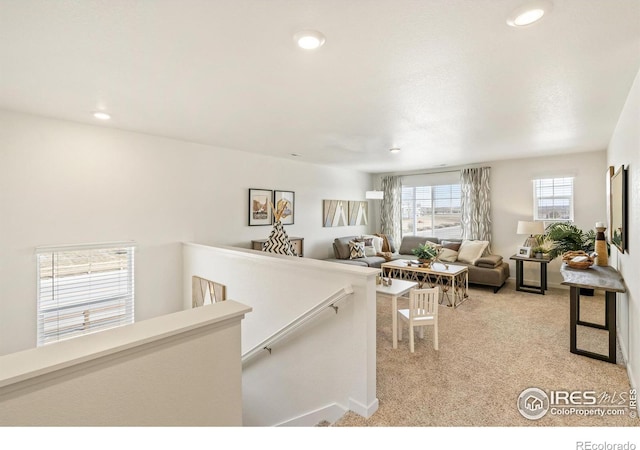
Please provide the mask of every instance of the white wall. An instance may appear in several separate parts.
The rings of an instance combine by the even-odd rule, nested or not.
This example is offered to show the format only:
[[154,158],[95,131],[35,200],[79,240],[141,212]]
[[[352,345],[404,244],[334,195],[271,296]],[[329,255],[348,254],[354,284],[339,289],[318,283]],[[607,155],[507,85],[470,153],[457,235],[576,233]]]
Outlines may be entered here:
[[[574,224],[585,230],[593,228],[596,221],[606,221],[606,152],[600,151],[533,158],[495,161],[482,165],[491,167],[490,179],[492,218],[492,252],[501,255],[507,260],[516,252],[517,247],[523,245],[526,236],[516,234],[517,220],[533,220],[533,199],[532,182],[533,178],[568,176],[574,176]],[[559,271],[561,262],[559,258],[548,264],[548,282],[553,285],[562,281]],[[539,267],[525,263],[525,279],[532,284],[539,283]],[[379,227],[379,213],[376,207],[373,225]],[[511,277],[515,279],[515,263],[510,260]],[[446,173],[446,182],[451,182],[451,173]],[[379,187],[379,176],[375,176],[374,184]],[[436,179],[445,180],[440,174]],[[447,168],[447,172],[457,168]]]
[[[508,259],[524,241],[526,236],[516,234],[517,220],[533,220],[533,203],[532,180],[536,178],[566,176],[574,176],[574,224],[584,230],[593,229],[597,221],[606,221],[606,155],[604,151],[547,157],[491,162],[491,173],[493,244],[494,253],[500,254]],[[548,281],[551,285],[562,283],[562,278],[559,271],[561,259],[557,258],[548,265]],[[539,282],[539,268],[533,265],[525,270],[525,278],[534,284]],[[515,263],[510,261],[511,277],[515,277]]]
[[640,234],[640,71],[631,89],[607,151],[607,163],[617,169],[624,165],[628,170],[628,233],[629,241],[627,250],[623,255],[613,246],[609,264],[619,270],[622,274],[628,289],[627,294],[618,294],[618,336],[624,357],[627,362],[627,369],[632,387],[640,388],[640,280],[638,276],[638,269],[640,265],[640,246],[637,239]]
[[350,286],[354,293],[336,303],[338,313],[327,306],[319,315],[271,345],[272,353],[261,351],[243,365],[243,422],[245,426],[264,426],[285,425],[312,426],[323,420],[333,422],[350,410],[367,418],[377,410],[376,385],[376,307],[375,276],[379,271],[375,269],[281,255],[272,255],[254,251],[189,244],[184,244],[184,291],[185,305],[191,305],[192,288],[191,279],[194,275],[225,284],[229,298],[238,300],[252,309],[242,323],[242,353],[246,353],[255,347],[262,348],[264,340],[336,293]]
[[268,226],[248,227],[248,188],[291,190],[295,192],[295,225],[285,226],[289,235],[305,237],[305,257],[326,258],[332,253],[331,242],[335,237],[368,232],[367,227],[322,228],[322,199],[364,200],[364,192],[370,188],[371,176],[364,173],[315,165],[107,128],[0,111],[0,355],[33,347],[36,341],[36,276],[34,248],[39,245],[133,240],[138,243],[136,258],[136,319],[141,320],[176,311],[182,307],[181,277],[182,261],[180,242],[188,241],[249,247],[251,239],[266,238],[271,230]]

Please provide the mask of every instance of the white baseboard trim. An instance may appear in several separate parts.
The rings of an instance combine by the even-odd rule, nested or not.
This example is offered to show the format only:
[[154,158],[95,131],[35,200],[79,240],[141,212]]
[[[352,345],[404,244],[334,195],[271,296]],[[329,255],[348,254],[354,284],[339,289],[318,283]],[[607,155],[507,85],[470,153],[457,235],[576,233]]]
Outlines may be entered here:
[[377,398],[368,406],[366,406],[358,402],[351,398],[349,400],[349,409],[362,417],[367,418],[374,414],[377,410],[379,406],[379,402]]
[[638,380],[635,379],[635,376],[629,364],[626,365],[627,373],[629,378],[630,384],[631,389],[636,389],[636,393],[639,385]]
[[620,348],[626,369],[630,384],[631,389],[637,389],[639,385],[638,380],[635,379],[635,375],[629,363],[628,350],[626,346],[624,341],[620,337],[621,335],[619,329],[617,329],[617,342]]
[[332,424],[342,417],[350,410],[363,417],[367,418],[377,411],[379,404],[377,397],[368,407],[350,398],[349,401],[349,407],[345,408],[336,403],[331,404],[280,423],[275,425],[277,427],[306,427],[315,426],[323,421],[327,421]]
[[346,408],[342,407],[336,403],[334,403],[313,411],[309,412],[276,425],[278,427],[308,427],[315,426],[323,421],[327,421],[330,423],[334,423],[343,416],[347,412]]
[[619,328],[616,328],[617,343],[620,348],[625,365],[626,366],[628,366],[628,352],[625,343],[621,338],[621,334]]

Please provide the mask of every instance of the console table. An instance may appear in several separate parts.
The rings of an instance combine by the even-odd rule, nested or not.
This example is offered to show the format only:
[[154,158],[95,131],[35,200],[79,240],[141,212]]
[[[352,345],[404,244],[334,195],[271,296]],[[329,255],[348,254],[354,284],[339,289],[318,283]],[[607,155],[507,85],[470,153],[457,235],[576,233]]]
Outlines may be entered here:
[[[570,349],[571,353],[577,354],[612,363],[616,363],[616,294],[626,292],[624,281],[620,273],[612,267],[595,265],[587,269],[574,269],[564,263],[560,270],[564,280],[562,284],[570,286]],[[600,289],[605,291],[605,325],[580,320],[580,288]],[[577,325],[600,329],[608,331],[608,354],[605,355],[577,348]]]
[[[516,290],[520,291],[540,294],[544,295],[547,288],[547,266],[550,261],[549,259],[527,257],[523,257],[516,255],[514,255],[509,258],[516,261]],[[540,286],[536,286],[524,284],[524,272],[523,263],[526,262],[532,262],[540,264]]]
[[[304,238],[298,237],[289,237],[289,239],[297,256],[302,257],[303,255],[303,250]],[[252,249],[257,250],[261,250],[264,243],[268,241],[268,239],[261,239],[257,240],[251,240]]]

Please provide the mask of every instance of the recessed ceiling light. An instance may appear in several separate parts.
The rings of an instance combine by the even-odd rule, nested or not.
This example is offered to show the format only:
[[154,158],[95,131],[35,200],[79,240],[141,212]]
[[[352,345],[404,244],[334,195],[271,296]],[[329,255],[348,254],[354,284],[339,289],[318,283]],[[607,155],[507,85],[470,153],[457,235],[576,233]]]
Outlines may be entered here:
[[93,113],[93,115],[94,117],[101,120],[108,120],[112,117],[107,113],[99,111],[97,111]]
[[396,147],[395,147],[388,150],[392,153],[399,153],[401,149]]
[[540,0],[528,3],[518,8],[511,13],[507,19],[507,24],[514,27],[521,27],[530,25],[536,22],[551,11],[552,7],[552,3],[547,0]]
[[313,30],[305,30],[299,32],[294,35],[294,40],[298,46],[304,49],[310,50],[319,48],[324,44],[326,40],[325,36],[321,33],[317,31]]

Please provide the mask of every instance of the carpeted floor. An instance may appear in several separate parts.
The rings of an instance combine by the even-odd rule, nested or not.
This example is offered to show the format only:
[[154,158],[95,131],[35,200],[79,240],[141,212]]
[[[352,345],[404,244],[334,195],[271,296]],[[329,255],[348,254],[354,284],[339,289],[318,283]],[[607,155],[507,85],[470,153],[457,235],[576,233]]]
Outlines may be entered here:
[[[416,339],[415,353],[410,353],[407,333],[394,351],[392,345],[390,300],[379,299],[377,305],[377,394],[379,401],[379,410],[367,419],[350,412],[332,425],[342,427],[395,426],[639,426],[640,421],[630,417],[628,411],[622,416],[546,415],[537,421],[524,418],[517,409],[517,398],[525,388],[536,387],[546,392],[553,390],[592,390],[599,395],[608,394],[617,401],[621,393],[628,399],[630,387],[625,367],[569,353],[569,291],[561,289],[551,289],[544,295],[516,292],[513,284],[507,284],[496,294],[489,288],[470,288],[468,300],[455,309],[441,306],[439,312],[439,352],[433,349],[432,328],[427,328],[424,340]],[[601,353],[606,353],[606,337],[601,330],[587,328],[578,333],[578,347]],[[594,297],[582,296],[581,313],[583,320],[603,322],[603,294],[597,292]],[[406,300],[399,300],[399,307],[406,306]]]

